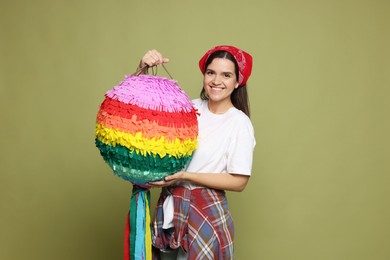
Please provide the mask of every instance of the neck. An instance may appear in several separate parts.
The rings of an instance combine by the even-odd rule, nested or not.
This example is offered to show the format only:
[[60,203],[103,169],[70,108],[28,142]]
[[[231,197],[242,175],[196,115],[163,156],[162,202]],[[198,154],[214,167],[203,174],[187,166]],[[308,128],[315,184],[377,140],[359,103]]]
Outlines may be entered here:
[[225,102],[224,103],[214,102],[210,100],[208,100],[208,107],[209,111],[215,114],[223,114],[229,110],[229,109],[233,107],[233,105],[231,101]]

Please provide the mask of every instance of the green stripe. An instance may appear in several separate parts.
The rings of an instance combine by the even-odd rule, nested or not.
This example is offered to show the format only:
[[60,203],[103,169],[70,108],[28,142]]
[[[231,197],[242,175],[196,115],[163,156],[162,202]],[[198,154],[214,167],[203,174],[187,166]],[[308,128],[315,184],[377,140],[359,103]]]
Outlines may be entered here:
[[116,175],[126,180],[137,183],[144,183],[151,181],[163,179],[166,176],[182,170],[192,157],[190,156],[178,158],[166,156],[162,158],[158,155],[155,156],[151,155],[143,156],[123,146],[119,145],[113,147],[105,144],[96,138],[95,141],[97,147],[106,163],[110,165]]

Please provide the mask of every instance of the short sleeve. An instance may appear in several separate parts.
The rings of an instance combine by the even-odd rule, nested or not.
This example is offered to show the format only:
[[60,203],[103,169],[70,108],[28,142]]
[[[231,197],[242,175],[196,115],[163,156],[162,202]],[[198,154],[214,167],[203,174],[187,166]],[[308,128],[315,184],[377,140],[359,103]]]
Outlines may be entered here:
[[232,132],[231,141],[228,151],[227,160],[227,172],[234,174],[251,175],[254,148],[256,144],[253,127],[248,117],[243,121],[236,125],[235,131]]

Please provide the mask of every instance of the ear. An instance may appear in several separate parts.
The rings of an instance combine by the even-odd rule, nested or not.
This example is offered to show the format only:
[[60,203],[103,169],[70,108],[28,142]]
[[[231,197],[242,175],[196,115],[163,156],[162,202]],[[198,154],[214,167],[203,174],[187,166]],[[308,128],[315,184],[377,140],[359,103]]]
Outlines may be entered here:
[[238,81],[235,86],[235,89],[237,89],[239,85]]

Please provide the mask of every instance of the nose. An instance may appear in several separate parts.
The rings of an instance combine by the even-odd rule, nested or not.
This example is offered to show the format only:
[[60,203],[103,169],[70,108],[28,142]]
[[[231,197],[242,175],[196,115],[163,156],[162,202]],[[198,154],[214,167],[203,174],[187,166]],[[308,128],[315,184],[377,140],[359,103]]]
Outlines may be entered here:
[[214,85],[218,85],[221,84],[221,81],[219,77],[217,76],[215,76],[212,81],[211,83]]

